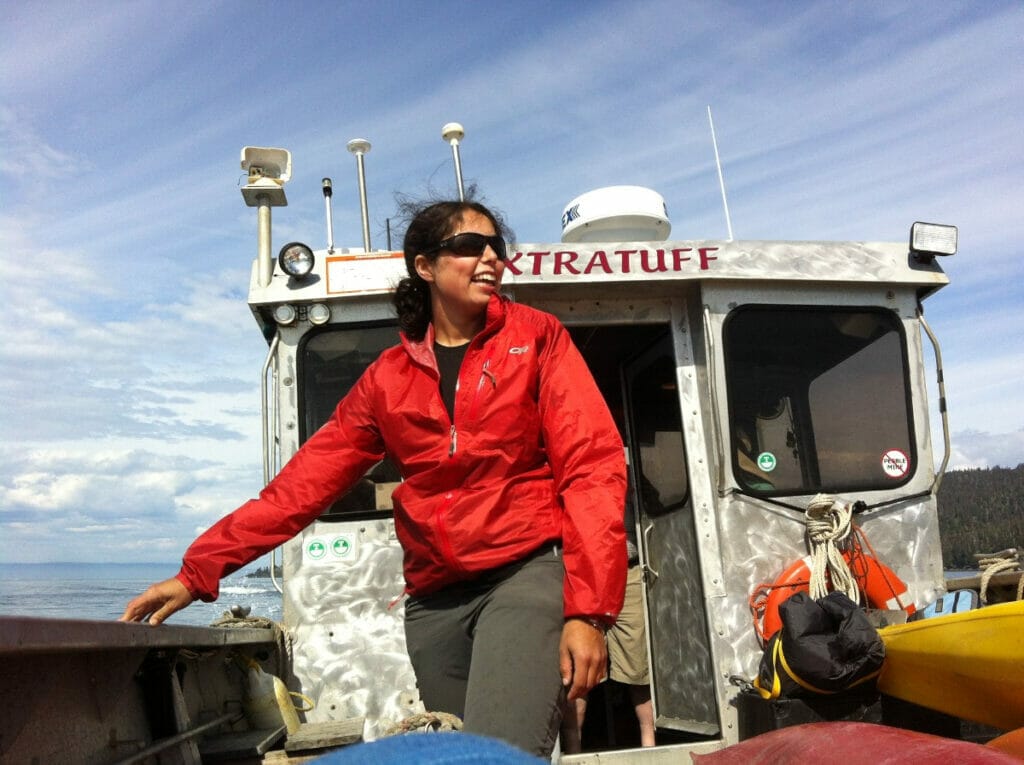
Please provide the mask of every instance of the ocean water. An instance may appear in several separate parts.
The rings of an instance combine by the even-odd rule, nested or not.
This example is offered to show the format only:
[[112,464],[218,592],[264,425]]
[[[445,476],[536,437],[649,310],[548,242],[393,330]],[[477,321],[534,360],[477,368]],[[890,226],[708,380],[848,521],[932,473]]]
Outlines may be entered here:
[[[97,620],[115,620],[120,616],[128,602],[151,584],[174,575],[178,569],[177,564],[152,564],[58,563],[21,564],[0,563],[0,616],[50,617]],[[265,559],[223,579],[219,599],[211,604],[197,601],[170,617],[168,624],[208,626],[235,605],[251,607],[250,615],[280,621],[282,617],[282,598],[268,578],[246,576],[258,567],[269,565]],[[976,575],[977,571],[946,571],[947,577]]]
[[[0,563],[0,615],[101,620],[115,620],[122,614],[127,603],[152,583],[164,580],[177,573],[179,566],[173,563],[163,564],[51,563],[27,564]],[[250,616],[260,616],[279,621],[282,617],[282,599],[269,578],[247,577],[246,573],[269,564],[261,561],[223,579],[219,599],[211,604],[198,601],[168,618],[167,624],[208,626],[235,605],[250,606]]]

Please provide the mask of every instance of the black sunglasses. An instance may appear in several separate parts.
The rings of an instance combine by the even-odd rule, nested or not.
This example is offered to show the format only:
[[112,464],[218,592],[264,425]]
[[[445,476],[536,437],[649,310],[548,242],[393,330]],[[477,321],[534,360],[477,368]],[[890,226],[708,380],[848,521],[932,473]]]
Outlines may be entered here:
[[456,257],[478,257],[482,255],[486,246],[489,245],[496,254],[499,260],[507,260],[506,246],[504,240],[498,235],[489,236],[472,232],[458,234],[440,242],[436,246],[424,251],[424,254],[431,254],[442,250],[446,250]]

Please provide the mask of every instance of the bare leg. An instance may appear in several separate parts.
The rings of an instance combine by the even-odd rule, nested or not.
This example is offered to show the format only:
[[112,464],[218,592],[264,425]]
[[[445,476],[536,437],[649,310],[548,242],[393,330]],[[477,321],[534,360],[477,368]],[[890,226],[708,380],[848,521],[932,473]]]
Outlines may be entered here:
[[581,734],[586,712],[587,700],[583,698],[564,702],[563,716],[560,730],[561,738],[561,751],[566,754],[580,753],[582,751]]
[[652,704],[649,686],[645,685],[629,685],[629,693],[639,725],[641,743],[642,747],[655,747],[655,730]]

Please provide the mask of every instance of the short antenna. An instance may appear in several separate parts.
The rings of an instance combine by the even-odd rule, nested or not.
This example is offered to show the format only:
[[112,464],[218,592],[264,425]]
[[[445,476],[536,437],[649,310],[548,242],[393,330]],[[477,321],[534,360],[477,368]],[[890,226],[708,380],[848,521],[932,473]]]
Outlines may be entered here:
[[728,235],[728,241],[733,241],[733,234],[726,193],[723,175],[710,105],[708,105],[707,111],[713,144],[716,164],[725,215]]
[[327,229],[327,237],[328,253],[333,254],[334,250],[333,216],[331,203],[333,191],[332,186],[332,180],[328,177],[322,178],[322,189],[325,200],[325,210]]
[[464,136],[464,130],[462,125],[455,122],[444,124],[442,131],[442,139],[450,144],[452,148],[456,180],[460,201],[464,201],[464,190],[460,157],[459,148],[459,142]]

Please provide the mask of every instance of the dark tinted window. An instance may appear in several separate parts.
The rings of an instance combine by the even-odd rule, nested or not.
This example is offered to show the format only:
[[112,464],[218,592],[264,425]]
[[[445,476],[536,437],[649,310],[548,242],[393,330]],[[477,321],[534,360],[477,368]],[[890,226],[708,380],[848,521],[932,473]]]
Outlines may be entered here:
[[629,365],[627,378],[632,414],[632,453],[637,463],[636,477],[642,506],[648,514],[658,514],[681,507],[688,496],[688,480],[676,377],[676,365],[668,333],[663,338]]
[[[301,437],[303,441],[318,429],[332,414],[338,403],[351,388],[367,367],[386,348],[398,343],[398,332],[394,326],[379,326],[357,327],[347,326],[343,328],[330,328],[307,337],[300,349],[299,357],[300,401],[303,427]],[[335,503],[324,515],[330,516],[347,513],[358,513],[390,508],[390,484],[400,480],[400,475],[390,460],[385,459],[372,468],[350,492]]]
[[902,327],[892,312],[871,309],[774,307],[748,306],[737,309],[727,319],[724,331],[733,467],[737,482],[752,493],[803,493],[887,488],[908,481],[916,468]]

